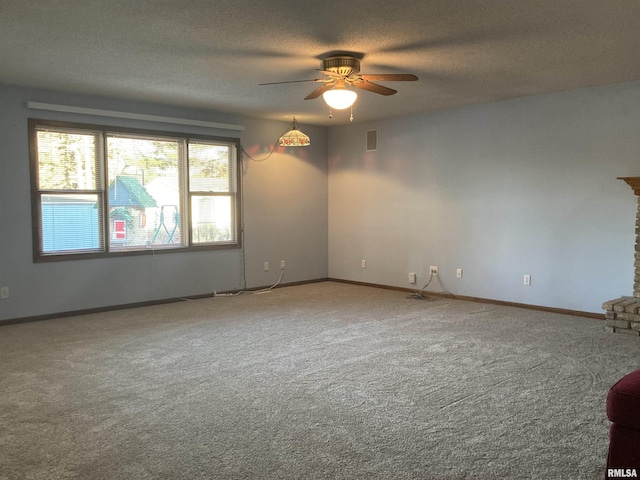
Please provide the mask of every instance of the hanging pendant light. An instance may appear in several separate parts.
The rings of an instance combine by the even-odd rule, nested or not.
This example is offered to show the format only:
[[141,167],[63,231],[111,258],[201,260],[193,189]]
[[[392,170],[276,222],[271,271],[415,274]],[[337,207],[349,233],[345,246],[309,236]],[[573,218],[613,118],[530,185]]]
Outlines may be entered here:
[[333,109],[340,110],[351,107],[357,99],[357,94],[355,91],[346,89],[346,85],[344,79],[338,79],[334,88],[323,93],[323,97],[326,103]]
[[279,146],[288,147],[293,147],[310,146],[310,140],[309,136],[300,131],[298,128],[297,122],[295,117],[293,117],[293,122],[290,129],[284,134],[279,138]]

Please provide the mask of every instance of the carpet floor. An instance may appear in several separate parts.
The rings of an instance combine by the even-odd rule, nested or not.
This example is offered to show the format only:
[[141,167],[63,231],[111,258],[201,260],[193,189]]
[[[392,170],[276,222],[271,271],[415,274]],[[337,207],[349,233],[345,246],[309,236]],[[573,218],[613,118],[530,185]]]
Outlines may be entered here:
[[606,332],[600,320],[442,298],[416,301],[402,292],[330,282],[279,288],[265,294],[212,298],[0,327],[0,479],[449,479],[603,479],[608,437],[605,401],[608,388],[623,375],[640,367],[640,338]]

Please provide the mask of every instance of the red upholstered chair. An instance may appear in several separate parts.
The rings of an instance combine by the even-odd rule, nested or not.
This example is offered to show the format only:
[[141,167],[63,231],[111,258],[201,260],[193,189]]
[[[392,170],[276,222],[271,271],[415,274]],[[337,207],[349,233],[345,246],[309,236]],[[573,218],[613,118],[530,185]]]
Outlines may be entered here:
[[614,474],[620,473],[620,469],[635,469],[636,473],[640,476],[640,369],[626,375],[610,388],[606,402],[606,410],[608,418],[612,423],[609,434],[610,440],[607,458],[607,469],[605,473],[605,478],[610,478],[608,474],[609,469],[618,469]]

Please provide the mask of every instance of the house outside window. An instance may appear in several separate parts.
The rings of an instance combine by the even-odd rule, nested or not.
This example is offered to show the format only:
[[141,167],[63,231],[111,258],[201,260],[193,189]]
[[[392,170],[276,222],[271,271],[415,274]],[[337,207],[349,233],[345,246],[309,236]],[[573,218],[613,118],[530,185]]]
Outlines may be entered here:
[[32,190],[34,261],[43,261],[130,254],[239,247],[240,206],[237,153],[239,146],[238,140],[137,130],[128,130],[30,119],[29,124]]

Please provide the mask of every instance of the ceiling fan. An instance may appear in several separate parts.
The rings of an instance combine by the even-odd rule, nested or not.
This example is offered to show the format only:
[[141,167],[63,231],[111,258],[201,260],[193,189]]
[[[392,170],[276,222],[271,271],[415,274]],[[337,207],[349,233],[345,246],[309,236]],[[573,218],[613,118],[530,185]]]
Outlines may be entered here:
[[350,55],[337,55],[324,58],[320,72],[325,76],[317,79],[263,83],[259,85],[268,85],[316,81],[321,84],[304,98],[307,100],[315,99],[322,95],[329,106],[336,109],[342,109],[350,107],[355,101],[358,95],[352,90],[347,90],[348,86],[387,96],[394,94],[398,91],[376,83],[372,81],[417,81],[418,77],[412,74],[360,74],[360,59]]

